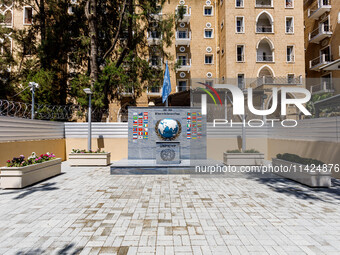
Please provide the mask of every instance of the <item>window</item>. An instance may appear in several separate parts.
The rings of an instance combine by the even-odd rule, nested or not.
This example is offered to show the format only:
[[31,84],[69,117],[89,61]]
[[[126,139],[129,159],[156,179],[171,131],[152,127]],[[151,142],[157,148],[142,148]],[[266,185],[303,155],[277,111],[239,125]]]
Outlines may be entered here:
[[237,45],[237,62],[244,62],[244,45]]
[[288,84],[294,84],[295,82],[295,75],[293,74],[288,74],[287,77]]
[[292,62],[296,61],[294,59],[294,46],[287,46],[287,62]]
[[214,83],[213,80],[207,80],[206,79],[205,84],[211,86],[212,87]]
[[188,64],[187,57],[186,55],[179,55],[178,58],[178,62],[179,66],[186,66]]
[[204,29],[204,38],[213,38],[213,29]]
[[242,17],[236,17],[236,32],[239,33],[244,33],[244,18]]
[[208,54],[210,55],[205,55],[205,64],[213,64],[213,55],[212,55]]
[[204,9],[204,16],[212,16],[213,14],[213,7],[211,6],[205,6]]
[[238,74],[237,78],[238,88],[243,89],[245,88],[245,85],[244,74]]
[[286,17],[286,33],[294,33],[294,22],[293,17]]
[[178,33],[178,38],[183,39],[189,38],[188,37],[188,31],[186,30],[179,30]]
[[177,92],[186,91],[187,89],[187,80],[180,80],[178,81]]
[[285,7],[288,8],[293,8],[294,7],[294,3],[293,0],[285,0]]
[[[323,60],[324,59],[324,61],[329,62],[331,61],[331,51],[330,46],[328,46],[320,50],[320,57],[321,55]],[[323,57],[324,55],[324,58]]]
[[153,55],[152,57],[151,55],[151,65],[154,66],[159,66],[160,64],[160,58],[157,56]]
[[241,8],[244,7],[244,1],[242,0],[236,0],[235,5],[237,8]]
[[24,7],[24,25],[31,25],[33,20],[33,11],[32,7]]
[[24,7],[24,24],[28,24],[28,25],[32,24],[33,18],[33,11],[32,7]]

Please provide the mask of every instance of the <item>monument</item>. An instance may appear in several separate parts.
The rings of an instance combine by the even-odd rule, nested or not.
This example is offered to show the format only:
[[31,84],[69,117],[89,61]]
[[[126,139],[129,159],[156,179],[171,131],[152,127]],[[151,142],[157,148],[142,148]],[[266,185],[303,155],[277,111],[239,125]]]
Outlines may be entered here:
[[112,164],[111,169],[111,174],[140,173],[179,173],[188,172],[192,166],[192,162],[196,160],[206,160],[206,117],[201,114],[200,108],[184,107],[129,107],[128,124],[128,158],[119,161]]

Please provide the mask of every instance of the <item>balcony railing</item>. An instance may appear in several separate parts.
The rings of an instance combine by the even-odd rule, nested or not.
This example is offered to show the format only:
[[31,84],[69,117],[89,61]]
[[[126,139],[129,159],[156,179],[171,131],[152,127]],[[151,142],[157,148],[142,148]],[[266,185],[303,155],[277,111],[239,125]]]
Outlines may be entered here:
[[273,33],[273,26],[269,26],[257,25],[256,28],[256,32],[259,33]]
[[252,87],[258,87],[264,85],[301,85],[302,83],[302,76],[294,77],[278,77],[264,76],[258,78],[253,82],[249,85]]
[[147,41],[149,45],[155,45],[159,44],[162,37],[160,34],[161,33],[153,32],[148,32],[148,36]]
[[[183,15],[184,16],[180,19],[179,20],[180,22],[184,22],[188,23],[190,22],[191,14],[191,8],[185,8],[186,11],[185,12]],[[178,16],[179,12],[178,14],[178,9],[176,9],[176,13]]]
[[236,32],[239,33],[244,33],[244,26],[237,26],[236,28]]
[[310,33],[309,34],[309,41],[312,43],[316,43],[318,44],[319,42],[327,37],[331,37],[332,33],[333,34],[332,30],[332,26],[330,25],[325,24],[321,24],[318,28],[314,30]]
[[294,62],[295,60],[295,56],[293,55],[287,55],[287,62]]
[[308,9],[308,17],[313,19],[317,19],[325,13],[330,11],[332,7],[331,4],[331,0],[318,0],[317,2],[317,6],[311,7],[313,8]]
[[312,86],[311,85],[310,90],[312,94],[327,93],[333,93],[334,91],[334,89],[332,83],[328,82],[322,82],[321,84]]
[[257,55],[257,62],[273,62],[274,60],[274,56],[272,55],[264,55],[266,56],[262,55]]
[[150,96],[154,96],[152,95],[156,96],[159,96],[161,93],[161,88],[160,86],[157,86],[153,87],[149,87],[147,91],[147,94]]
[[186,84],[185,86],[177,86],[177,92],[180,92],[189,90],[189,88]]
[[154,58],[149,59],[149,66],[155,68],[159,69],[163,67],[162,66],[163,61],[162,63],[162,58]]
[[189,46],[191,41],[191,32],[184,32],[186,33],[179,31],[177,31],[176,34],[175,38],[176,40],[176,46],[180,45],[184,45]]
[[256,0],[255,7],[260,8],[272,8],[273,6],[273,1],[271,0]]
[[237,57],[237,62],[244,62],[244,55],[242,54],[238,54]]
[[176,69],[176,71],[185,71],[189,72],[191,67],[191,59],[177,59],[177,65],[178,65]]
[[312,60],[310,60],[309,65],[310,69],[313,70],[320,70],[318,69],[325,65],[329,63],[330,61],[329,55],[323,54],[318,57]]

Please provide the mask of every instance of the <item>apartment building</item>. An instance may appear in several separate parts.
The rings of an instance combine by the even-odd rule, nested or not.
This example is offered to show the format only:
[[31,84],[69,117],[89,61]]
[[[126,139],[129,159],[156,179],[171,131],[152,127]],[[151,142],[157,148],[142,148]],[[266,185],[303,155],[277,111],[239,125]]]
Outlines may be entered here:
[[305,36],[305,48],[307,87],[314,94],[325,93],[340,94],[340,35],[340,5],[338,0],[309,0],[304,3]]
[[[173,97],[179,98],[174,105],[189,105],[189,97],[178,97],[187,91],[198,80],[212,85],[218,83],[230,83],[241,88],[251,87],[265,90],[272,87],[289,86],[304,86],[305,68],[304,35],[304,22],[303,1],[293,0],[168,0],[154,15],[156,27],[157,19],[161,19],[163,15],[176,13],[181,9],[185,13],[175,24],[175,36],[172,46],[166,49],[172,57],[169,61]],[[119,111],[124,112],[129,105],[133,102],[139,106],[146,106],[152,102],[159,104],[161,95],[161,83],[158,87],[153,85],[136,100],[130,100],[131,92],[124,93],[121,102],[113,102],[109,109],[115,112]],[[12,4],[7,5],[0,10],[8,17],[4,20],[15,27],[29,25],[32,21],[32,10],[28,7],[13,14]],[[152,47],[157,44],[161,36],[151,27],[147,37],[150,65],[156,68],[164,69],[166,60],[164,56],[160,56]],[[109,120],[116,120],[116,116],[111,116]],[[319,46],[315,43],[315,48]]]

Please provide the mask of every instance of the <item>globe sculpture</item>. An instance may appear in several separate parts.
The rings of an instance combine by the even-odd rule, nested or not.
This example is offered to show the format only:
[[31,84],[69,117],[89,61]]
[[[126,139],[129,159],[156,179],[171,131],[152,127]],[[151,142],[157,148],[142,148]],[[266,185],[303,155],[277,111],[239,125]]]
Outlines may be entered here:
[[165,118],[158,122],[157,130],[158,130],[159,135],[165,140],[170,140],[174,139],[178,136],[180,129],[180,128],[177,121],[173,119],[167,118]]

